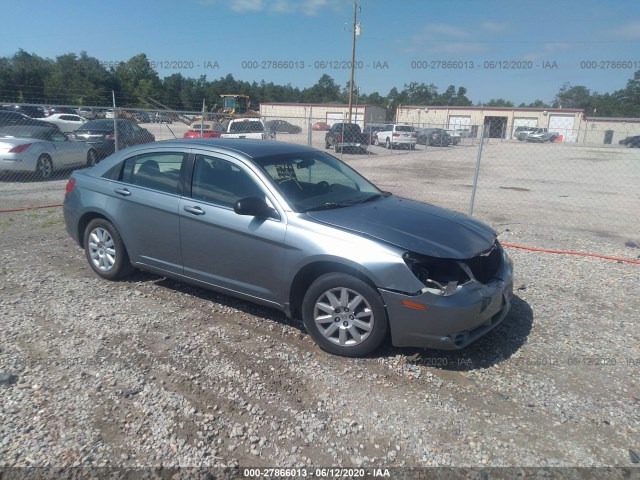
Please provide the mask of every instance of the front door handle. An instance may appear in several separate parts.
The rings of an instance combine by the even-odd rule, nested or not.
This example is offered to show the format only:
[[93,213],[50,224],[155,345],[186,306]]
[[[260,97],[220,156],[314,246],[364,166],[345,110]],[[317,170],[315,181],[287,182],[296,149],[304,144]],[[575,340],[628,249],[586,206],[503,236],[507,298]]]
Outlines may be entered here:
[[118,188],[114,190],[116,191],[115,192],[123,196],[127,196],[131,195],[131,193],[128,189],[124,188]]
[[204,215],[205,213],[206,212],[199,207],[184,206],[184,210],[195,215]]

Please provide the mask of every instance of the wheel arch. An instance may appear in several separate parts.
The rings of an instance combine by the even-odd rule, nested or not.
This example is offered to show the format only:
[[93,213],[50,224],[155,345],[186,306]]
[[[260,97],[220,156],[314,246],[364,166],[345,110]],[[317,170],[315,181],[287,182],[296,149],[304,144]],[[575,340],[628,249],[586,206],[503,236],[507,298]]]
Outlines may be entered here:
[[379,290],[375,284],[362,268],[352,265],[345,264],[337,261],[327,260],[320,260],[308,264],[301,268],[296,274],[292,280],[289,292],[289,316],[292,318],[301,318],[303,297],[305,293],[314,281],[321,276],[330,273],[344,273],[355,277],[363,281],[377,291]]
[[79,219],[77,223],[77,236],[79,245],[84,249],[84,235],[88,224],[94,219],[99,218],[107,221],[115,225],[111,219],[107,216],[99,212],[93,211],[89,211],[82,214]]

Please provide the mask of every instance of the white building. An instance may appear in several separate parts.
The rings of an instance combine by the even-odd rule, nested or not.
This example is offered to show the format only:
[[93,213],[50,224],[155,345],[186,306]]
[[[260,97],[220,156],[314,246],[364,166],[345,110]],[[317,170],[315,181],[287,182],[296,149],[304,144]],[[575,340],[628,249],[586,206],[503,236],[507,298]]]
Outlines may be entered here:
[[[310,123],[325,122],[330,126],[335,123],[348,122],[349,106],[346,104],[312,104],[290,103],[260,103],[260,113],[263,118],[268,119],[281,119],[304,128]],[[367,123],[382,123],[386,121],[386,111],[383,107],[368,105],[354,105],[352,107],[352,123],[358,123],[362,129]]]
[[518,126],[543,127],[562,135],[563,141],[574,142],[578,140],[579,132],[584,129],[584,109],[559,109],[500,107],[464,107],[442,106],[401,106],[396,109],[396,121],[400,123],[410,123],[420,127],[432,126],[448,129],[470,129],[472,136],[477,133],[479,125],[489,125],[488,133],[490,137],[510,139]]

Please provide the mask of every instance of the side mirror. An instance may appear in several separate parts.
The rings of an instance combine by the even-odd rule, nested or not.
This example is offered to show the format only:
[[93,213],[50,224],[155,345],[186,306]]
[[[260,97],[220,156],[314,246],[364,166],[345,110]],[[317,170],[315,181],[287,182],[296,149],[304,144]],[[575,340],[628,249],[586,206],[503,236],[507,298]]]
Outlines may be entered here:
[[234,211],[236,214],[253,216],[263,218],[267,218],[271,217],[278,218],[278,215],[275,209],[269,207],[265,200],[257,197],[246,197],[235,202],[234,207]]

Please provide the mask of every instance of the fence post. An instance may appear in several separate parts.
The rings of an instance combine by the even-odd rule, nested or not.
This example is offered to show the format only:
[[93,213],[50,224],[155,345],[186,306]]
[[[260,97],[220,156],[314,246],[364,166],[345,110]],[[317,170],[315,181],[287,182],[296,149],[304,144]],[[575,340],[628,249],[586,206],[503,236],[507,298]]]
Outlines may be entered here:
[[310,110],[309,112],[307,129],[308,133],[307,138],[308,146],[311,147],[312,145],[312,108],[310,105]]
[[478,149],[476,164],[474,176],[470,201],[469,216],[473,215],[474,204],[476,191],[482,154],[483,145],[484,143],[485,125],[482,125],[479,148]]
[[114,112],[114,133],[115,151],[116,153],[119,149],[119,138],[117,124],[117,116],[118,118],[117,112],[115,96],[115,93],[113,89],[112,91],[112,96]]

